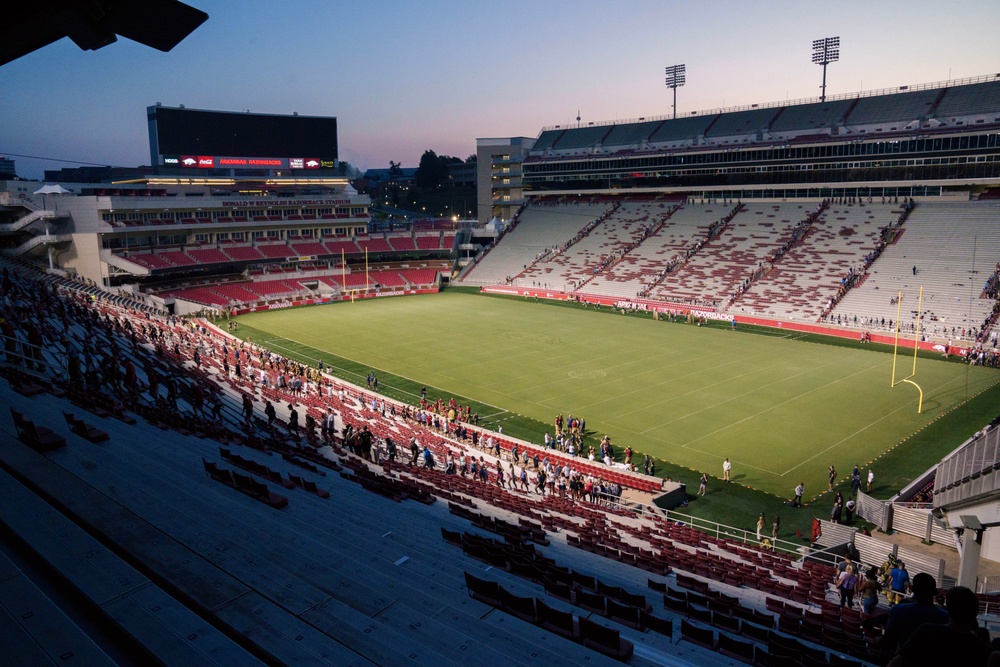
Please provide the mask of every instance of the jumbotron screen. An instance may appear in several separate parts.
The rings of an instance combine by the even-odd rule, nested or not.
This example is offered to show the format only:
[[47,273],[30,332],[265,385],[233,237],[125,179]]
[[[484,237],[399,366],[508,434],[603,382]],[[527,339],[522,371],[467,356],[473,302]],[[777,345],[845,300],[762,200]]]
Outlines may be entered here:
[[243,113],[152,106],[147,109],[151,151],[154,161],[176,166],[253,168],[282,166],[288,168],[307,168],[332,167],[338,156],[337,119],[332,117]]

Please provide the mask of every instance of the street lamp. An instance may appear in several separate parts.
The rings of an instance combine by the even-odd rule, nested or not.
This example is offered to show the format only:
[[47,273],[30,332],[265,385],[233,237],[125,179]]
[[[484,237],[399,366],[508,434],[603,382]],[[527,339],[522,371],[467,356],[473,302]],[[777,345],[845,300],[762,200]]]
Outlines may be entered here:
[[812,43],[813,52],[812,57],[812,63],[822,65],[823,70],[821,102],[825,102],[826,78],[826,70],[828,63],[839,61],[839,36],[837,37],[831,37],[815,40]]
[[676,91],[679,86],[683,86],[686,81],[686,64],[667,66],[665,69],[665,82],[667,87],[673,89],[673,118],[676,119]]

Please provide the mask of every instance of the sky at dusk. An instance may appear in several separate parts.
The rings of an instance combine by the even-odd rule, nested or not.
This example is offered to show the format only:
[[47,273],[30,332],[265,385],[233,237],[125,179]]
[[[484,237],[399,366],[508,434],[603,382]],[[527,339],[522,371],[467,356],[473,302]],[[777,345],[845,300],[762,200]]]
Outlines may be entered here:
[[[41,179],[43,170],[71,166],[75,162],[130,166],[150,163],[145,108],[153,104],[217,110],[337,116],[341,159],[361,169],[388,167],[391,160],[415,167],[424,149],[464,158],[475,151],[477,137],[536,136],[543,127],[576,122],[578,111],[584,123],[670,114],[671,93],[664,85],[664,66],[685,63],[688,83],[678,90],[678,113],[818,96],[822,69],[811,63],[811,40],[831,36],[841,37],[841,61],[828,66],[828,95],[1000,73],[1000,11],[995,0],[841,2],[708,0],[694,1],[486,0],[373,0],[364,3],[318,0],[185,0],[210,15],[208,21],[167,54],[123,39],[99,51],[82,51],[67,38],[0,67],[0,155],[14,156],[20,176]],[[70,162],[31,159],[15,155],[41,156]]]

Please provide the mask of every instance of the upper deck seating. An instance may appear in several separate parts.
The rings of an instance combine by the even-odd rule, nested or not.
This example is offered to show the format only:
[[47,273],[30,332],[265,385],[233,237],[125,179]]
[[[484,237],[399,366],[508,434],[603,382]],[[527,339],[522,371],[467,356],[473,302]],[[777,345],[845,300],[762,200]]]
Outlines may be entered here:
[[407,234],[408,235],[396,236],[389,235],[387,239],[393,250],[401,252],[404,251],[412,251],[417,248],[411,235]]
[[227,263],[232,261],[228,256],[221,251],[215,248],[209,248],[194,248],[187,250],[187,254],[196,262],[200,264]]
[[817,103],[797,105],[785,107],[782,112],[771,124],[771,132],[820,130],[831,127],[843,120],[845,114],[854,100],[837,100]]
[[265,259],[265,256],[255,248],[251,246],[239,246],[227,245],[223,252],[234,260],[243,262],[246,261],[259,261]]
[[[936,118],[949,121],[962,116],[972,116],[986,114],[996,114],[996,110],[1000,108],[1000,81],[994,81],[985,83],[951,87],[947,89],[934,114]],[[990,118],[990,122],[999,122],[998,117]]]
[[[870,124],[915,121],[927,116],[941,91],[935,89],[888,95],[883,95],[860,98],[846,119],[847,125],[865,125]],[[891,125],[885,129],[893,130],[900,126]]]
[[175,265],[156,254],[150,253],[130,253],[122,256],[126,259],[149,269],[161,269],[174,267]]
[[265,258],[272,259],[284,259],[290,257],[297,256],[290,246],[284,243],[277,244],[258,244],[257,249]]

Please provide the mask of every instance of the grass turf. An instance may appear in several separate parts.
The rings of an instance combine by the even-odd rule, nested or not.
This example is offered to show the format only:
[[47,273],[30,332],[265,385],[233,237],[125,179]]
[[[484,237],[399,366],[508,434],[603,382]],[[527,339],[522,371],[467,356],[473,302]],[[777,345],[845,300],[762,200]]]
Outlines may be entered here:
[[[916,381],[925,389],[924,414],[916,414],[917,390],[908,384],[890,389],[891,355],[798,340],[796,334],[748,332],[654,321],[650,316],[627,316],[453,292],[433,295],[386,299],[252,314],[241,317],[242,332],[278,352],[338,366],[342,375],[355,381],[375,369],[383,391],[414,403],[423,384],[431,397],[459,397],[473,404],[485,426],[503,425],[507,433],[538,442],[557,412],[586,418],[592,444],[607,432],[620,450],[627,446],[680,466],[720,476],[722,460],[728,456],[734,463],[733,481],[783,497],[798,481],[806,482],[807,496],[826,488],[826,470],[831,463],[844,475],[856,463],[863,466],[999,381],[999,372],[931,359],[918,360]],[[926,443],[909,457],[930,465],[958,443]],[[912,356],[898,361],[897,378],[910,369]],[[954,437],[965,438],[982,424],[970,423]]]

